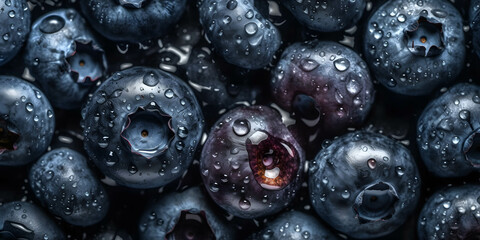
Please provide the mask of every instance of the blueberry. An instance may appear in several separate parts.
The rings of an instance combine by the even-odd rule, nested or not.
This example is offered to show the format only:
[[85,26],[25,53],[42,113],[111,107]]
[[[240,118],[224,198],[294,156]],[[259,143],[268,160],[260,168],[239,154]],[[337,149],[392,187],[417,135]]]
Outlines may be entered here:
[[387,137],[379,134],[362,131],[357,131],[339,137],[332,141],[330,145],[320,150],[309,170],[309,188],[312,205],[320,217],[336,229],[352,237],[364,239],[378,237],[389,234],[399,227],[415,209],[420,195],[420,176],[414,160],[408,149],[402,145]]
[[108,39],[119,42],[128,42],[137,43],[166,35],[170,29],[181,17],[186,7],[186,0],[85,0],[79,2],[82,11],[92,26],[98,32]]
[[134,188],[150,188],[162,186],[182,176],[183,172],[188,168],[193,159],[193,155],[200,140],[204,124],[202,112],[192,90],[178,77],[160,70],[146,67],[134,67],[114,74],[101,85],[95,92],[92,98],[82,111],[85,140],[84,144],[89,156],[103,173],[117,182],[118,184]]
[[1,66],[8,62],[17,55],[24,43],[30,30],[31,15],[26,0],[6,0],[4,1],[0,1],[0,22],[3,24],[0,24],[0,66]]
[[267,223],[263,229],[250,236],[249,239],[278,240],[295,240],[308,239],[329,240],[340,239],[332,233],[318,220],[313,216],[297,211],[290,211],[280,215],[272,221]]
[[35,195],[50,212],[55,215],[60,217],[70,224],[82,226],[86,226],[94,224],[102,220],[107,213],[109,206],[109,201],[104,188],[88,167],[86,158],[74,150],[66,148],[59,148],[51,151],[43,155],[32,167],[29,175],[30,185]]
[[432,101],[424,110],[417,123],[417,141],[422,159],[430,172],[441,177],[458,177],[467,175],[473,171],[479,171],[480,165],[480,87],[475,85],[462,83],[454,86],[438,98]]
[[204,29],[206,35],[213,45],[216,51],[228,62],[237,66],[249,69],[257,69],[265,67],[271,62],[274,55],[280,46],[280,34],[276,27],[257,10],[254,5],[254,0],[200,0],[199,4],[200,22]]
[[272,73],[271,86],[273,101],[288,112],[293,113],[300,122],[309,128],[308,132],[304,132],[311,141],[317,138],[333,136],[343,132],[349,127],[353,127],[361,125],[369,112],[374,100],[374,91],[367,65],[353,50],[334,42],[309,41],[290,45],[284,52],[280,60]]
[[25,63],[29,69],[31,74],[38,82],[54,106],[63,109],[79,109],[95,82],[104,75],[107,67],[106,58],[103,50],[87,26],[84,19],[73,9],[60,9],[48,13],[42,16],[33,23],[32,29],[26,46]]
[[231,226],[227,224],[225,220],[218,215],[210,203],[208,198],[199,187],[192,187],[179,193],[168,193],[159,200],[148,206],[142,215],[139,226],[140,234],[140,239],[212,239],[225,240],[234,239],[235,233]]
[[273,109],[265,106],[252,106],[250,107],[238,107],[226,113],[220,118],[212,129],[204,145],[200,161],[200,165],[203,181],[215,202],[231,214],[243,218],[253,218],[270,215],[280,211],[292,201],[301,184],[305,159],[304,152],[283,123],[280,114]]
[[285,0],[280,2],[290,10],[297,20],[303,25],[312,30],[323,32],[332,32],[341,30],[355,25],[362,16],[366,5],[366,0],[360,0],[355,1],[347,0],[306,1],[290,0]]
[[470,240],[479,239],[480,235],[480,231],[478,221],[480,217],[480,186],[476,185],[464,185],[455,187],[447,187],[433,194],[424,206],[420,214],[417,225],[418,237],[421,240],[427,239],[431,240],[442,239],[460,240],[461,239]]
[[15,166],[26,164],[36,159],[46,150],[50,143],[54,134],[55,120],[52,108],[46,96],[35,86],[28,82],[12,76],[0,76],[0,116],[0,165]]
[[420,1],[398,0],[388,1],[375,11],[369,20],[365,32],[364,49],[365,57],[375,75],[376,79],[390,90],[400,94],[417,96],[431,93],[434,89],[452,82],[462,70],[466,53],[464,41],[464,36],[462,18],[460,14],[448,0],[424,0]]
[[480,0],[472,0],[470,4],[469,13],[469,19],[471,30],[472,28],[473,39],[472,43],[478,57],[479,56],[480,58],[480,22],[479,24],[480,18]]
[[57,240],[66,239],[62,232],[50,218],[38,207],[30,203],[16,201],[18,202],[10,202],[0,206],[0,239],[11,240],[25,239],[32,240],[59,239]]

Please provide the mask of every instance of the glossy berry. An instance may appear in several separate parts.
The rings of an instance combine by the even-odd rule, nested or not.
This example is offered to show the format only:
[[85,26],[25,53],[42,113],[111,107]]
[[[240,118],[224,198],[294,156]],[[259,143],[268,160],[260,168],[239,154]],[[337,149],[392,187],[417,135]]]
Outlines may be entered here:
[[378,237],[389,234],[401,226],[414,211],[420,195],[420,177],[414,160],[408,149],[402,145],[387,137],[376,133],[357,131],[339,137],[332,141],[330,145],[322,149],[316,157],[309,170],[309,188],[312,205],[320,217],[334,228],[350,236],[363,239]]
[[53,109],[45,95],[36,87],[28,82],[12,76],[0,76],[0,165],[14,166],[23,165],[35,160],[46,150],[50,143],[54,134],[55,122]]
[[301,24],[312,30],[322,32],[332,32],[342,30],[355,25],[362,16],[366,6],[366,0],[331,0],[317,1],[307,0],[303,1],[293,0],[285,0],[281,2],[295,17]]
[[81,9],[92,26],[98,32],[108,39],[119,42],[141,42],[166,35],[168,31],[180,18],[185,10],[187,0],[85,0],[80,2]]
[[417,141],[422,159],[430,172],[441,177],[458,177],[467,175],[471,172],[480,170],[480,87],[475,85],[462,83],[454,86],[438,98],[432,101],[424,110],[417,123]]
[[271,91],[274,102],[287,111],[295,114],[296,119],[309,128],[309,132],[303,132],[312,140],[336,135],[344,131],[349,127],[359,126],[365,119],[372,105],[374,98],[374,91],[367,65],[353,50],[334,42],[309,41],[290,45],[283,53],[279,62],[273,71],[271,82]]
[[217,53],[221,55],[228,62],[237,66],[249,69],[258,69],[267,66],[272,60],[275,53],[280,46],[280,34],[274,25],[259,12],[254,5],[254,1],[250,0],[201,0],[198,4],[199,8],[200,20],[208,39],[213,45]]
[[419,240],[435,240],[439,239],[460,240],[471,240],[478,239],[480,235],[480,228],[478,223],[480,216],[480,186],[476,185],[465,185],[454,187],[447,187],[433,194],[424,205],[419,217],[417,228]]
[[85,138],[84,143],[89,156],[103,173],[117,182],[118,184],[134,188],[150,188],[162,186],[179,178],[192,162],[195,150],[200,141],[204,123],[200,107],[191,89],[180,79],[173,75],[157,69],[142,67],[134,67],[114,74],[97,89],[89,102],[82,111]]
[[63,109],[76,109],[80,108],[92,87],[98,79],[104,76],[107,66],[105,55],[103,50],[88,27],[84,19],[73,9],[60,9],[48,13],[40,17],[33,23],[32,30],[29,36],[26,48],[25,63],[29,69],[32,75],[40,85],[54,106]]
[[253,218],[270,215],[278,212],[291,202],[300,186],[305,159],[303,150],[282,122],[280,114],[273,109],[265,106],[254,106],[250,107],[238,107],[224,114],[213,127],[204,145],[200,161],[200,165],[203,181],[215,202],[230,213],[241,218]]
[[60,148],[51,151],[43,155],[32,167],[29,174],[30,185],[35,195],[46,208],[53,214],[60,217],[72,225],[86,226],[94,224],[102,220],[107,213],[109,206],[109,200],[104,188],[99,181],[94,175],[87,165],[87,160],[79,153],[73,150],[66,148]]
[[318,220],[313,216],[297,211],[291,211],[281,214],[272,221],[268,222],[264,228],[251,236],[247,239],[282,240],[301,240],[310,239],[329,240],[340,239],[331,232]]
[[31,17],[26,0],[6,0],[4,1],[0,1],[0,22],[3,24],[0,24],[0,66],[5,64],[18,54],[30,31]]
[[364,49],[365,57],[378,81],[392,91],[400,94],[417,96],[431,93],[434,89],[452,82],[462,72],[466,52],[465,48],[462,18],[460,14],[448,0],[424,0],[420,1],[398,0],[385,2],[369,19],[364,38]]
[[61,240],[66,239],[62,232],[50,217],[45,214],[41,209],[33,204],[26,202],[21,202],[17,201],[7,203],[0,206],[0,239],[11,240],[25,239],[34,240],[57,239]]
[[199,187],[192,187],[179,193],[171,193],[167,194],[157,201],[149,205],[141,216],[139,228],[140,232],[140,239],[144,240],[155,239],[211,239],[224,240],[235,239],[235,232],[231,226],[227,224],[225,220],[215,212],[219,211],[213,208],[208,197]]

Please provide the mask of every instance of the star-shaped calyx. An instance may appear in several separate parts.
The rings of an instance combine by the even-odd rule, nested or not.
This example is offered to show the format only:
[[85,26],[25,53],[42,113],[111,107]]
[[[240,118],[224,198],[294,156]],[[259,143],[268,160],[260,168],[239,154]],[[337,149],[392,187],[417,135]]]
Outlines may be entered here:
[[12,151],[17,149],[18,139],[19,141],[20,135],[14,129],[14,127],[7,121],[1,118],[0,119],[0,154],[4,153],[6,151]]
[[91,41],[75,41],[75,51],[66,59],[70,68],[70,74],[75,82],[82,84],[90,84],[94,82],[101,77],[102,77],[106,68],[106,62],[104,52],[100,47],[96,45]]
[[411,52],[416,55],[428,57],[440,55],[444,48],[443,33],[442,24],[430,21],[424,17],[420,17],[417,21],[410,25],[405,31],[405,37],[406,45]]

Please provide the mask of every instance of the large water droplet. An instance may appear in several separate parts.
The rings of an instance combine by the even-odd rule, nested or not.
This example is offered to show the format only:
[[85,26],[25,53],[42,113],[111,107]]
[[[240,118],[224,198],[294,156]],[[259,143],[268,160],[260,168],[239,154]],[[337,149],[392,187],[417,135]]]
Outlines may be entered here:
[[299,67],[303,70],[307,72],[309,72],[315,69],[319,66],[319,63],[316,61],[312,59],[305,58],[300,61],[300,65]]
[[32,112],[34,109],[34,107],[32,103],[28,102],[29,103],[26,103],[25,107],[28,112]]
[[239,136],[243,136],[249,133],[250,129],[249,121],[245,119],[237,119],[233,124],[232,128],[235,134]]
[[245,32],[249,35],[253,35],[257,33],[258,29],[258,27],[256,23],[252,22],[248,23],[247,23],[244,28],[245,28]]
[[334,65],[337,70],[341,72],[343,72],[349,69],[350,65],[350,61],[344,58],[341,58],[334,61]]
[[143,78],[143,83],[148,86],[153,87],[158,84],[159,80],[158,76],[155,73],[151,72],[150,73],[146,73]]
[[368,160],[367,163],[367,164],[370,169],[375,169],[376,167],[376,163],[377,163],[375,159],[372,158]]
[[355,95],[359,93],[362,88],[362,86],[355,79],[351,79],[347,82],[346,87],[347,91],[352,95]]
[[65,20],[61,17],[57,15],[52,15],[43,19],[41,23],[40,24],[39,29],[44,33],[53,33],[57,32],[63,28],[65,24]]
[[230,10],[234,10],[237,6],[237,1],[235,0],[230,0],[227,4],[227,8]]
[[165,97],[169,99],[173,98],[174,97],[174,93],[172,89],[167,89],[165,92]]
[[239,207],[243,210],[247,210],[251,207],[251,203],[246,199],[244,198],[240,200],[239,203]]

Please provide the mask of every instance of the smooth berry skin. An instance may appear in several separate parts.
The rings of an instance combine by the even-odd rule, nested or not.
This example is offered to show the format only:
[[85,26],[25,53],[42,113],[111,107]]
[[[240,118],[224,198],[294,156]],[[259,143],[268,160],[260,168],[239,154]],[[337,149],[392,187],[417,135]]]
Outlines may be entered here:
[[224,114],[212,128],[204,145],[200,161],[200,165],[203,181],[210,195],[217,204],[231,214],[241,218],[249,219],[271,215],[280,211],[292,201],[301,184],[305,159],[305,155],[303,150],[283,123],[280,114],[274,109],[264,106],[254,106],[248,107],[244,106],[235,108]]
[[55,118],[52,107],[47,98],[40,90],[32,84],[24,80],[11,76],[0,76],[0,116],[0,127],[2,130],[0,137],[0,166],[17,166],[24,165],[37,159],[48,147],[53,137],[55,125]]
[[60,217],[67,222],[73,225],[82,226],[87,226],[95,224],[102,220],[107,214],[109,207],[109,199],[104,188],[87,165],[87,159],[79,153],[73,150],[66,148],[60,148],[51,151],[45,154],[31,167],[29,175],[30,185],[35,195],[45,207],[53,214]]
[[23,45],[30,31],[31,15],[26,0],[9,0],[0,2],[0,9],[2,9],[0,16],[0,22],[3,22],[0,26],[0,66],[5,64],[15,57]]
[[421,157],[428,170],[435,175],[441,177],[458,177],[465,176],[472,172],[480,170],[480,155],[479,151],[480,141],[480,86],[465,83],[461,83],[454,86],[442,95],[428,104],[419,118],[417,125],[417,143]]
[[45,14],[39,18],[33,23],[31,32],[27,41],[25,57],[25,63],[31,73],[55,107],[63,109],[79,109],[86,99],[88,93],[96,83],[97,80],[105,75],[107,67],[106,57],[103,50],[86,23],[80,14],[75,9],[59,9]]
[[366,118],[374,101],[374,90],[369,71],[366,64],[359,55],[349,48],[334,42],[314,41],[291,44],[283,53],[279,62],[272,72],[272,76],[270,84],[273,101],[285,110],[296,115],[296,119],[301,122],[309,128],[308,139],[324,138],[337,135],[343,132],[349,127],[360,126]]
[[347,0],[308,1],[285,0],[281,2],[294,16],[301,24],[312,30],[320,32],[333,32],[342,30],[354,26],[362,16],[366,6],[366,1],[362,0],[353,1]]
[[414,211],[420,195],[420,176],[413,157],[407,148],[393,140],[380,134],[361,131],[357,131],[339,137],[333,140],[330,145],[322,149],[315,158],[309,169],[309,190],[313,208],[323,220],[339,231],[353,237],[363,239],[379,237],[389,234],[401,226]]
[[258,11],[254,5],[254,0],[201,0],[198,4],[199,8],[200,20],[207,38],[212,44],[217,53],[223,57],[229,63],[243,68],[252,69],[259,69],[268,65],[272,60],[275,53],[279,48],[281,42],[280,33],[274,25]]
[[450,2],[445,0],[429,0],[419,1],[395,0],[389,1],[376,10],[369,20],[365,31],[364,44],[364,52],[366,60],[378,81],[390,90],[399,94],[413,96],[427,95],[437,88],[450,84],[459,75],[463,68],[466,54],[462,18],[460,14]]
[[213,239],[224,240],[235,239],[235,230],[227,223],[225,219],[220,216],[208,197],[200,187],[191,187],[181,192],[167,193],[160,199],[147,206],[139,221],[140,240],[157,239]]
[[158,69],[143,67],[134,67],[116,73],[106,80],[95,92],[82,111],[85,141],[85,148],[89,156],[103,173],[121,185],[133,188],[151,188],[163,186],[181,177],[183,173],[191,164],[195,150],[200,141],[204,123],[202,112],[193,92],[188,85],[176,76]]
[[252,235],[247,239],[259,239],[292,240],[317,239],[328,240],[340,239],[331,232],[316,218],[303,212],[295,211],[289,211],[278,216],[273,221],[267,222],[266,226],[261,230]]
[[417,230],[419,240],[426,240],[449,239],[454,240],[469,239],[477,239],[480,235],[480,227],[478,223],[478,218],[480,218],[480,205],[479,201],[480,195],[480,186],[476,185],[461,185],[463,186],[448,187],[434,193],[427,201],[422,210],[418,219]]
[[58,240],[66,239],[61,230],[55,223],[42,209],[31,203],[17,201],[6,203],[0,206],[0,239],[10,240],[25,239],[37,240],[52,239],[60,239]]
[[480,0],[473,0],[470,2],[469,15],[469,21],[471,29],[472,29],[473,37],[472,43],[476,53],[480,58],[480,5]]
[[86,18],[95,30],[106,38],[118,42],[127,42],[136,43],[156,38],[165,36],[169,31],[180,19],[186,7],[187,0],[87,0],[85,1],[80,1],[80,7]]

